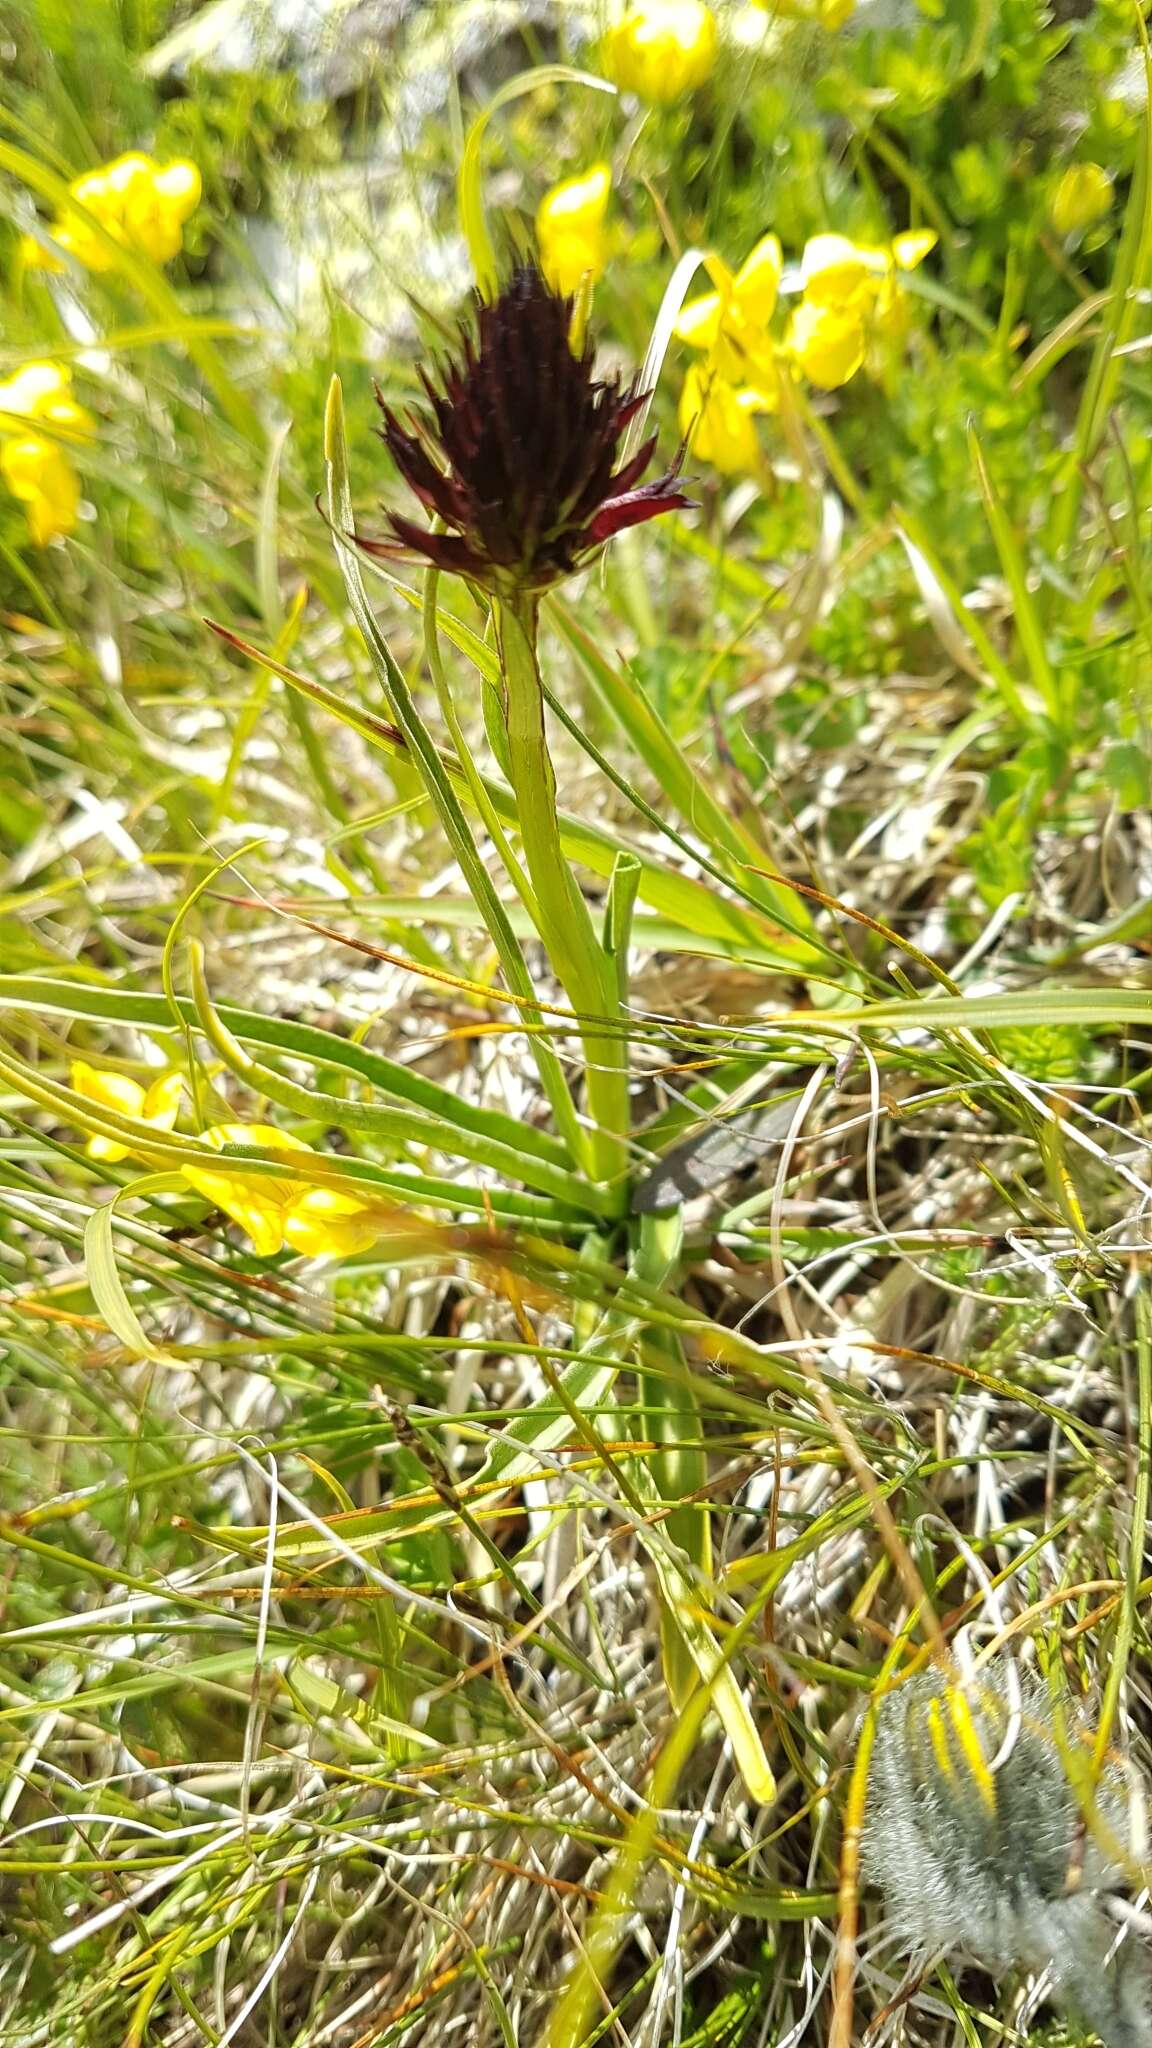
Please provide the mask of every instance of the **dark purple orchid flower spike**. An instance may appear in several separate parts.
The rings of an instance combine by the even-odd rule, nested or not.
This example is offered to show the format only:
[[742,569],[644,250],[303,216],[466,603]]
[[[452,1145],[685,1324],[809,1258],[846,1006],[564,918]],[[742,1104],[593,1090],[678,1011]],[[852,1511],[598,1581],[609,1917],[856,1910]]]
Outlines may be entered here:
[[644,485],[639,482],[655,451],[655,435],[615,470],[621,435],[645,401],[635,382],[622,391],[618,378],[596,379],[590,342],[576,355],[569,344],[573,299],[554,293],[534,266],[519,267],[496,299],[479,305],[476,331],[462,330],[462,355],[440,366],[441,390],[421,371],[431,411],[414,411],[407,426],[381,398],[383,437],[397,467],[427,511],[439,517],[449,531],[435,534],[399,514],[388,514],[392,539],[358,541],[367,554],[389,558],[415,555],[496,591],[539,592],[567,575],[616,533],[691,502],[679,484],[682,454],[662,476]]

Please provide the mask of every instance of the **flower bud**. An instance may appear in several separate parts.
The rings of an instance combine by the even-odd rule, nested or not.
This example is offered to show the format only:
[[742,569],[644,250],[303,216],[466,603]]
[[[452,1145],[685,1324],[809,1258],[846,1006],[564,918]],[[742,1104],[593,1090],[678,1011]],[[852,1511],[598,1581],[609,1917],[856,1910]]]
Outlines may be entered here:
[[670,104],[705,83],[714,68],[717,44],[716,22],[704,0],[639,0],[606,35],[603,53],[605,69],[615,84],[651,104]]
[[1098,164],[1089,161],[1070,165],[1055,185],[1049,200],[1049,217],[1058,234],[1063,238],[1082,232],[1104,217],[1111,208],[1113,197],[1112,182],[1107,172]]

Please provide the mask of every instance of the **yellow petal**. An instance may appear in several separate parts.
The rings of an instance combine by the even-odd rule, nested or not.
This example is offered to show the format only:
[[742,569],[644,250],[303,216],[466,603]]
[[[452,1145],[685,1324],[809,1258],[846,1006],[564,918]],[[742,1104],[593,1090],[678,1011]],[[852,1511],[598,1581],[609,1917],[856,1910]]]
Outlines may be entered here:
[[814,306],[829,306],[845,309],[853,305],[861,293],[869,289],[876,266],[873,252],[837,234],[823,234],[810,239],[804,250],[801,267],[805,298]]
[[125,213],[125,238],[137,251],[158,267],[162,266],[175,258],[180,252],[182,245],[181,223],[176,219],[157,208],[151,198],[137,208]]
[[94,1160],[115,1163],[129,1157],[129,1147],[121,1142],[102,1136],[96,1135],[89,1138],[85,1146],[86,1155]]
[[[302,1195],[300,1180],[246,1172],[241,1164],[216,1167],[184,1164],[181,1169],[183,1178],[197,1191],[240,1224],[251,1239],[258,1256],[271,1257],[283,1247],[285,1214]],[[264,1124],[228,1123],[208,1128],[203,1134],[203,1141],[217,1151],[234,1144],[306,1154],[310,1149],[293,1135]]]
[[154,183],[158,198],[179,222],[186,221],[200,203],[202,195],[202,179],[198,167],[190,160],[176,159],[156,171]]
[[144,1120],[161,1129],[172,1129],[178,1116],[184,1084],[183,1075],[175,1069],[166,1072],[150,1085],[143,1099],[142,1112]]
[[46,546],[50,541],[73,531],[77,521],[80,496],[79,480],[60,446],[35,436],[6,441],[0,449],[0,474],[10,491],[23,504],[32,539],[37,546]]
[[594,283],[602,276],[606,267],[607,246],[603,234],[566,234],[550,232],[539,237],[540,260],[542,272],[553,290],[566,296],[575,294],[586,280]]
[[[157,167],[153,159],[141,152],[127,152],[109,163],[94,175],[107,192],[121,197],[150,183]],[[83,193],[77,188],[77,196],[83,198]]]
[[911,324],[911,314],[907,296],[891,278],[884,281],[876,297],[872,312],[872,328],[883,340],[894,343],[904,340]]
[[692,455],[726,475],[745,474],[757,470],[761,458],[759,442],[753,422],[753,414],[773,410],[772,400],[764,393],[749,388],[738,390],[712,372],[692,364],[687,371],[679,405],[679,421],[682,433],[691,437]]
[[23,365],[11,378],[0,384],[0,410],[29,418],[42,417],[42,408],[69,393],[70,375],[62,366],[49,361],[33,361]]
[[99,1069],[82,1060],[75,1060],[71,1066],[71,1085],[75,1092],[87,1099],[114,1110],[123,1115],[137,1118],[141,1116],[145,1099],[145,1091],[135,1079],[121,1073]]
[[704,0],[637,0],[605,37],[602,53],[606,71],[615,84],[652,104],[669,104],[703,84],[714,67],[718,39],[715,19]]
[[909,270],[918,267],[937,245],[938,237],[932,230],[916,230],[903,233],[895,237],[891,245],[893,259],[898,269]]
[[109,208],[111,204],[111,190],[108,178],[108,167],[101,168],[81,175],[70,182],[69,191],[78,202],[94,213],[98,213]]
[[290,1198],[299,1193],[297,1184],[215,1169],[206,1169],[185,1164],[181,1170],[183,1177],[192,1188],[236,1221],[251,1239],[258,1256],[269,1257],[280,1250],[284,1240],[284,1217]]
[[863,324],[854,313],[803,300],[793,313],[786,345],[806,377],[820,388],[833,389],[843,385],[858,371],[864,361],[866,340]]
[[[74,180],[69,189],[77,201],[95,218],[108,234],[120,239],[122,215],[122,192],[112,181],[110,174],[117,166],[103,166]],[[54,233],[56,241],[93,271],[105,271],[112,267],[113,257],[93,233],[86,220],[77,212],[65,211]]]
[[775,308],[783,268],[782,245],[774,234],[766,234],[757,244],[738,272],[734,282],[733,295],[742,315],[753,323],[766,324],[771,318]]
[[43,407],[39,416],[69,438],[78,440],[90,438],[94,424],[92,416],[72,399],[61,399]]
[[202,1133],[202,1140],[218,1152],[229,1145],[244,1145],[272,1150],[306,1152],[310,1149],[295,1135],[262,1123],[250,1124],[232,1122],[210,1127]]
[[543,198],[537,211],[537,233],[542,236],[550,232],[586,234],[599,228],[606,216],[611,186],[611,170],[607,162],[599,162],[587,172],[556,185]]
[[[107,233],[158,263],[168,262],[181,249],[183,224],[201,200],[202,182],[197,165],[179,158],[164,166],[143,152],[130,152],[73,180],[69,189],[76,202],[94,216]],[[66,211],[52,232],[55,240],[93,270],[107,270],[114,261],[79,212]]]
[[378,1211],[333,1188],[321,1187],[308,1190],[291,1208],[284,1220],[284,1236],[293,1248],[308,1256],[349,1256],[368,1249],[380,1237],[386,1222]]
[[719,333],[722,310],[722,300],[719,293],[713,293],[688,302],[682,308],[673,330],[676,337],[692,346],[703,349],[711,349]]
[[[72,1088],[85,1099],[129,1117],[140,1118],[145,1097],[142,1087],[129,1076],[96,1068],[78,1059],[71,1064],[70,1076]],[[89,1138],[85,1148],[88,1156],[98,1160],[116,1162],[128,1156],[129,1147],[120,1141],[97,1135]]]

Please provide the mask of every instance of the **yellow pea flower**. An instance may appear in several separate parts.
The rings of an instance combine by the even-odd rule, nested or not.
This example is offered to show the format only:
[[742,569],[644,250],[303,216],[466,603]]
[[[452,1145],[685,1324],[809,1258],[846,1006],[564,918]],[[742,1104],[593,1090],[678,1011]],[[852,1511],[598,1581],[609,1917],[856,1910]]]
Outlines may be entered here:
[[783,268],[782,246],[774,234],[763,236],[735,276],[719,257],[709,257],[707,269],[717,289],[684,305],[673,330],[677,338],[698,349],[706,350],[719,377],[730,384],[772,383],[774,350],[767,329],[776,305]]
[[916,268],[935,247],[938,237],[930,230],[913,230],[897,236],[890,245],[857,244],[842,235],[830,233],[811,238],[805,247],[801,264],[804,297],[812,304],[833,306],[842,311],[870,308],[885,281],[898,281],[899,274]]
[[125,240],[159,267],[181,253],[183,226],[199,204],[203,192],[199,169],[188,160],[176,160],[162,166],[145,157],[134,161],[122,158],[121,163],[133,162],[131,171],[117,175],[115,165],[109,173],[109,186],[122,200],[122,231]]
[[565,295],[575,293],[586,280],[594,283],[603,275],[607,261],[605,222],[611,187],[611,170],[607,162],[599,162],[587,172],[557,184],[546,193],[536,213],[536,232],[543,274],[554,290]]
[[801,266],[803,294],[790,323],[787,347],[808,380],[827,390],[844,385],[864,365],[872,341],[894,343],[903,339],[911,320],[900,277],[920,264],[936,245],[937,236],[930,230],[913,230],[897,236],[889,245],[858,244],[833,232],[813,237],[805,246]]
[[[280,1178],[247,1172],[239,1164],[205,1167],[184,1164],[182,1177],[197,1191],[241,1225],[261,1258],[275,1255],[286,1243],[308,1256],[345,1256],[368,1248],[380,1236],[386,1221],[379,1208],[342,1191],[324,1186],[309,1187],[297,1177]],[[249,1145],[315,1158],[298,1138],[267,1124],[228,1124],[213,1126],[203,1133],[204,1142],[218,1152],[228,1145]]]
[[80,479],[60,447],[38,436],[30,435],[7,441],[0,447],[0,475],[12,495],[22,504],[33,544],[40,548],[73,531],[77,523],[80,494]]
[[679,403],[679,423],[682,434],[691,440],[692,454],[724,475],[739,475],[757,470],[762,453],[754,425],[754,416],[775,411],[778,405],[777,394],[752,387],[736,387],[726,382],[715,372],[692,363],[687,371]]
[[[24,507],[33,543],[41,547],[76,528],[81,486],[63,442],[83,439],[93,427],[91,417],[72,397],[70,372],[64,367],[46,360],[24,364],[12,377],[0,383],[0,477]],[[46,423],[53,431],[51,436],[35,431],[33,425],[18,429],[15,421]]]
[[1107,215],[1113,201],[1112,179],[1103,167],[1093,162],[1084,162],[1069,166],[1057,183],[1049,199],[1049,217],[1058,234],[1063,238],[1083,231]]
[[[116,240],[161,266],[180,253],[183,226],[200,202],[203,182],[194,163],[177,158],[164,166],[142,152],[130,152],[71,181],[69,194]],[[95,272],[113,268],[114,259],[87,221],[77,210],[66,208],[49,230],[53,242]],[[21,245],[27,263],[48,269],[60,269],[59,263],[28,236]]]
[[714,68],[718,38],[715,19],[704,0],[637,0],[604,37],[603,66],[614,84],[651,104],[670,104],[705,83]]
[[[184,1078],[177,1070],[171,1070],[161,1075],[146,1089],[131,1077],[107,1070],[99,1069],[82,1060],[76,1060],[71,1065],[71,1085],[76,1092],[86,1099],[157,1129],[172,1130],[177,1119]],[[89,1157],[109,1162],[122,1160],[130,1154],[130,1145],[97,1134],[89,1139],[85,1149]]]

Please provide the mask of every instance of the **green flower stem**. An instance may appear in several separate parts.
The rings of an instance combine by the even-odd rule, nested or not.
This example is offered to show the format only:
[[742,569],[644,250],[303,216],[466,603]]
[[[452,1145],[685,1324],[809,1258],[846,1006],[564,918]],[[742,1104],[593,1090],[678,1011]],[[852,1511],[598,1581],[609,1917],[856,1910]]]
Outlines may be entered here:
[[581,1030],[586,1069],[586,1103],[592,1127],[593,1174],[618,1191],[621,1212],[627,1204],[628,1065],[627,1034],[615,963],[597,937],[585,900],[562,851],[553,771],[545,733],[543,688],[537,658],[537,603],[530,595],[518,594],[498,600],[496,618],[498,646],[506,691],[509,763],[525,860],[535,897],[539,931],[569,1002],[583,1023]]

